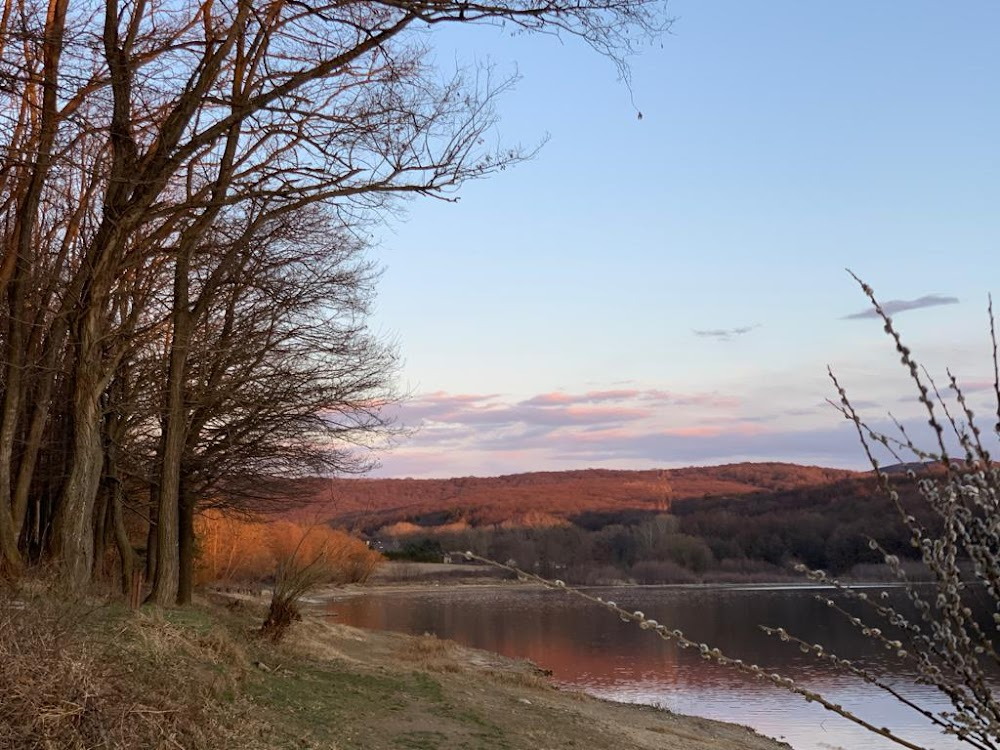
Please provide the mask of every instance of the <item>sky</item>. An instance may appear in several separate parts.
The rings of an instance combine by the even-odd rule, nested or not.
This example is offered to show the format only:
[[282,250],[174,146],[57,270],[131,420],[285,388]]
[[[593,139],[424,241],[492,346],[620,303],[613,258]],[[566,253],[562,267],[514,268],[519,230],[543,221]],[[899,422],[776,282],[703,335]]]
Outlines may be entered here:
[[883,426],[889,413],[920,430],[920,406],[891,345],[847,267],[872,285],[920,362],[944,385],[948,366],[966,385],[971,406],[991,428],[996,415],[987,308],[988,293],[1000,291],[1000,44],[1000,4],[993,0],[931,1],[672,0],[670,33],[631,59],[631,84],[622,82],[613,63],[574,38],[513,36],[494,28],[435,30],[427,39],[442,70],[487,62],[519,81],[499,102],[496,136],[501,143],[544,146],[532,160],[460,189],[457,202],[415,199],[380,229],[373,259],[385,269],[371,326],[399,346],[401,404],[393,410],[402,431],[381,454],[376,476],[442,477],[588,468],[664,468],[754,460],[863,468],[866,460],[851,426],[825,400],[837,397],[826,371],[831,366],[866,419]]

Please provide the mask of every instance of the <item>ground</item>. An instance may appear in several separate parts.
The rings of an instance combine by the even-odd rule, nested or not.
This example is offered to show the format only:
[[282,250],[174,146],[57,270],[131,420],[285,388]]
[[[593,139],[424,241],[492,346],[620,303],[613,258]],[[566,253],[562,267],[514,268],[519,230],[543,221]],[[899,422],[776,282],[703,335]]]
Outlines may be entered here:
[[658,709],[613,703],[553,687],[534,665],[463,647],[431,636],[417,637],[361,630],[317,619],[300,623],[275,655],[288,660],[255,685],[256,696],[262,705],[287,708],[291,719],[284,728],[284,740],[300,740],[300,747],[385,750],[430,750],[458,748],[470,750],[642,749],[675,750],[777,750],[788,746],[763,737],[744,727],[673,714]]
[[657,709],[612,703],[554,687],[536,666],[427,636],[417,637],[352,628],[308,612],[277,646],[256,636],[265,606],[251,597],[206,599],[184,609],[127,608],[68,592],[0,592],[0,746],[5,749],[170,750],[763,750],[789,748],[740,726],[676,715]]

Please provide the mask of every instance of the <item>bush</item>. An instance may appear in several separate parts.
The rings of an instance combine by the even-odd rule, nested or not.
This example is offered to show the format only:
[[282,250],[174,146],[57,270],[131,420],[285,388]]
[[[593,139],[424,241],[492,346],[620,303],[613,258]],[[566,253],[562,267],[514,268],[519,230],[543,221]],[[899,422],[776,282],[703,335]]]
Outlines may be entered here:
[[592,586],[600,586],[619,585],[625,582],[627,577],[621,569],[610,565],[576,565],[567,569],[564,576],[566,581],[574,584]]
[[[858,545],[866,545],[869,555],[883,562],[888,576],[901,582],[910,606],[905,610],[848,587],[822,570],[796,567],[814,581],[836,587],[838,599],[823,597],[833,614],[846,617],[858,631],[917,675],[916,682],[933,686],[951,702],[951,711],[930,711],[904,697],[896,685],[831,653],[821,645],[807,642],[781,628],[762,628],[765,632],[886,692],[960,741],[981,749],[1000,747],[1000,705],[993,691],[1000,657],[994,641],[1000,623],[1000,473],[957,380],[949,371],[947,387],[954,399],[948,402],[928,373],[918,365],[869,287],[861,282],[916,389],[934,440],[932,447],[919,447],[901,425],[894,436],[870,428],[860,417],[837,378],[830,372],[842,415],[853,424],[881,491],[892,505],[912,548],[919,553],[919,580],[930,579],[930,587],[917,585],[912,565],[896,554],[896,538],[885,544],[877,538],[864,539],[859,524],[830,537],[828,558],[844,567],[858,560]],[[870,731],[911,749],[923,750],[916,745],[778,674],[767,675],[756,665],[749,665],[644,618],[641,612],[628,613],[611,609],[685,648],[696,647],[706,658],[772,682],[815,702]],[[882,471],[876,452],[884,451],[896,465],[908,466],[904,477],[916,484],[920,502],[899,491],[896,473]],[[992,302],[989,311],[997,417],[1000,417],[1000,366]],[[984,607],[992,619],[981,623]],[[991,432],[1000,436],[1000,421]]]
[[631,568],[630,574],[638,584],[685,584],[698,582],[698,577],[689,570],[670,560],[647,560],[639,562]]
[[267,522],[255,516],[226,514],[213,510],[202,514],[196,521],[199,543],[196,573],[198,582],[259,582],[272,579],[278,566],[291,557],[300,546],[298,556],[312,559],[321,554],[331,583],[364,583],[382,560],[380,554],[368,548],[364,542],[341,531],[322,525],[307,527],[286,521]]
[[325,526],[315,526],[304,529],[288,521],[271,524],[269,539],[272,554],[278,562],[275,572],[274,588],[267,616],[259,633],[273,642],[279,642],[293,622],[301,619],[300,608],[303,599],[323,585],[362,582],[368,578],[379,556],[362,545],[363,552],[350,543],[354,540]]
[[423,562],[438,563],[442,562],[445,552],[440,542],[427,538],[417,540],[407,541],[400,550],[387,552],[385,556],[389,559],[414,562]]

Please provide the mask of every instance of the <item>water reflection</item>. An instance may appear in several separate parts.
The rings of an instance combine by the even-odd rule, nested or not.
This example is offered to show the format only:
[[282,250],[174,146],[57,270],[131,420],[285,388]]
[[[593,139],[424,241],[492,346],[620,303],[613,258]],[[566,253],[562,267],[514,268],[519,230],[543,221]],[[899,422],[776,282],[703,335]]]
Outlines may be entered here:
[[[571,595],[523,588],[468,589],[454,588],[428,592],[370,594],[331,602],[330,609],[346,624],[418,634],[427,632],[471,646],[531,660],[551,671],[556,680],[611,699],[654,704],[672,710],[742,723],[789,742],[797,750],[863,749],[880,750],[897,747],[796,696],[700,659],[696,654],[681,650]],[[932,708],[946,705],[931,688],[913,686],[909,674],[893,653],[858,635],[855,628],[815,598],[817,592],[798,589],[695,589],[648,587],[595,592],[629,608],[642,609],[646,615],[735,656],[791,677],[881,726],[890,726],[912,741],[943,750],[959,747],[911,711],[874,688],[847,676],[791,645],[765,635],[755,625],[775,625],[881,673],[908,696]]]

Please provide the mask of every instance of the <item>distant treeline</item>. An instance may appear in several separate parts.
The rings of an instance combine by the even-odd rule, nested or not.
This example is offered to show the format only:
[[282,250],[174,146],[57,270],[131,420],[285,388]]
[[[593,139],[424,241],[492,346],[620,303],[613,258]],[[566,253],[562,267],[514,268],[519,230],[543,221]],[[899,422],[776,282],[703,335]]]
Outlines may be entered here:
[[462,477],[446,479],[368,479],[344,478],[327,480],[316,487],[317,505],[303,507],[302,517],[289,520],[307,520],[329,511],[330,498],[335,498],[335,512],[328,519],[336,525],[370,533],[399,523],[430,527],[456,523],[471,526],[536,526],[539,514],[564,521],[588,512],[614,512],[626,509],[655,514],[665,512],[673,501],[683,498],[732,497],[825,484],[850,477],[862,476],[858,472],[782,463],[742,463],[725,465],[674,469],[634,470],[591,469],[554,472],[537,472],[494,477]]
[[[514,560],[520,567],[580,584],[597,584],[631,580],[641,583],[667,583],[722,580],[764,580],[791,574],[791,566],[798,561],[842,576],[858,566],[881,562],[881,555],[869,548],[869,539],[876,539],[889,552],[905,559],[917,556],[890,500],[877,492],[872,478],[847,480],[813,487],[749,495],[676,501],[667,514],[638,511],[583,513],[562,525],[539,528],[482,527],[445,533],[429,530],[400,538],[391,556],[400,559],[436,560],[448,550],[469,550],[499,561]],[[935,523],[927,508],[920,503],[913,480],[902,479],[896,484],[909,510],[929,526]]]

